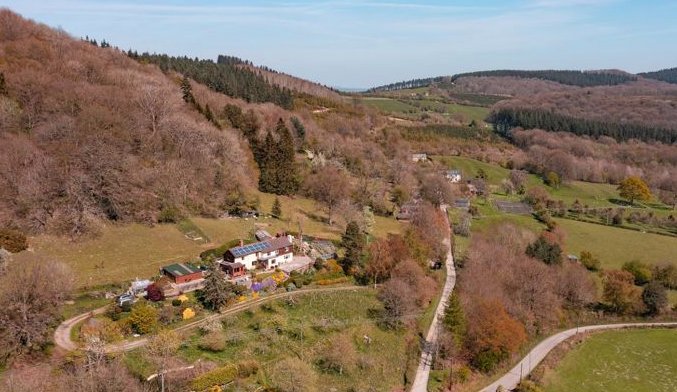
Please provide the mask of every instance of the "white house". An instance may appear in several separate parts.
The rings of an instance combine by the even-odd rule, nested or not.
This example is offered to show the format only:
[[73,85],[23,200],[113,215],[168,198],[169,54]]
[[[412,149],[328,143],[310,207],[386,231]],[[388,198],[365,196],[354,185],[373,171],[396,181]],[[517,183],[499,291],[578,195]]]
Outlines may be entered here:
[[461,174],[460,170],[449,170],[445,172],[445,177],[452,183],[459,183],[461,180]]
[[248,270],[252,270],[257,268],[264,269],[273,269],[278,266],[293,260],[292,236],[283,236],[281,237],[271,238],[251,244],[243,245],[229,249],[224,255],[224,262],[241,263]]

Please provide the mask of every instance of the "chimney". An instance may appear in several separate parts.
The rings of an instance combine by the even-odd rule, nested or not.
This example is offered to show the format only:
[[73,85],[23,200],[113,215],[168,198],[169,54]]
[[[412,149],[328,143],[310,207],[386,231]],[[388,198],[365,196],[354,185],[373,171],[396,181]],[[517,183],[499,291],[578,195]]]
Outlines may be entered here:
[[239,246],[243,246],[244,244],[242,239],[240,239],[239,242]]

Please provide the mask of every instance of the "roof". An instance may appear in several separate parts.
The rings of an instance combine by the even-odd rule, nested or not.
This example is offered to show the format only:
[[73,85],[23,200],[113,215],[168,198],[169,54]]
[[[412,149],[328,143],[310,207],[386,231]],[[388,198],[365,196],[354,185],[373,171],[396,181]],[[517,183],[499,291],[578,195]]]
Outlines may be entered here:
[[255,234],[255,237],[260,241],[268,239],[273,237],[265,230],[257,230]]
[[273,238],[263,241],[251,244],[235,247],[230,249],[229,251],[233,256],[238,257],[243,257],[253,253],[262,252],[268,252],[280,249],[286,247],[291,246],[291,243],[288,237],[284,236],[281,237]]
[[445,173],[448,175],[461,175],[461,174],[460,170],[454,169],[450,170],[449,170]]
[[175,277],[178,277],[198,273],[203,273],[200,269],[187,264],[181,263],[177,263],[162,267],[163,270],[168,273]]

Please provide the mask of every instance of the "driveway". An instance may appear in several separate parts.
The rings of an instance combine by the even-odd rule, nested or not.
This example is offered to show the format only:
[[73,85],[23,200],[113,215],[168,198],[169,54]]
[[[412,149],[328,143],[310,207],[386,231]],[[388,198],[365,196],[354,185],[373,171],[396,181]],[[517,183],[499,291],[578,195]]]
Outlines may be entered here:
[[[412,392],[426,392],[429,377],[433,359],[433,352],[438,339],[438,332],[440,329],[447,303],[455,285],[456,275],[450,244],[451,244],[450,238],[446,238],[445,243],[448,248],[447,256],[445,264],[446,266],[446,278],[441,297],[431,324],[428,331],[415,377],[411,389]],[[442,207],[447,225],[449,226],[448,216],[446,212],[446,206]]]

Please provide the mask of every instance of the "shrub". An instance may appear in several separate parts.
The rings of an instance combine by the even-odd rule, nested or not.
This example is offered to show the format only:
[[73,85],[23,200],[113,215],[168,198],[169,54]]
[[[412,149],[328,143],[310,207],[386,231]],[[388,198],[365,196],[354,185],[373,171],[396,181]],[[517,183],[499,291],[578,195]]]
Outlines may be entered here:
[[165,298],[164,293],[156,284],[152,284],[147,287],[146,291],[147,293],[146,298],[151,301],[156,302],[162,301]]
[[535,383],[531,381],[526,380],[522,380],[514,390],[514,392],[543,392],[543,389]]
[[536,241],[531,244],[529,244],[526,250],[526,254],[531,257],[538,259],[549,265],[561,264],[562,258],[562,250],[559,244],[550,242],[541,234]]
[[647,309],[647,313],[651,315],[657,315],[668,306],[668,301],[666,289],[662,284],[656,281],[652,281],[645,286],[642,293],[642,300]]
[[344,283],[348,281],[348,277],[339,277],[341,278],[329,279],[325,279],[319,280],[315,283],[318,285],[330,285]]
[[198,343],[198,347],[203,350],[213,352],[219,352],[224,351],[227,345],[226,336],[221,332],[210,332],[204,336],[200,339]]
[[28,248],[28,242],[26,236],[22,233],[18,231],[6,228],[2,228],[4,229],[0,229],[0,247],[12,253],[17,253],[22,251]]
[[214,369],[197,377],[192,381],[191,385],[193,390],[202,391],[216,385],[221,385],[234,381],[238,374],[238,367],[231,364],[218,368]]
[[133,330],[140,334],[146,334],[154,332],[157,328],[158,324],[158,312],[156,308],[144,302],[140,302],[134,306],[128,319]]
[[245,360],[238,363],[237,366],[238,372],[238,376],[244,378],[256,373],[257,373],[260,367],[258,362],[255,360]]
[[637,285],[643,285],[649,282],[652,278],[652,273],[651,269],[648,265],[637,260],[633,260],[623,264],[622,269],[624,271],[626,271],[632,274],[634,278],[634,283]]
[[494,369],[501,361],[507,358],[507,353],[501,351],[491,350],[487,350],[481,352],[474,356],[472,361],[472,365],[477,369],[482,372],[487,373]]
[[171,302],[174,307],[178,307],[182,305],[182,301],[178,299],[173,299],[172,302]]
[[583,266],[587,269],[591,271],[599,271],[601,268],[601,262],[595,257],[594,257],[592,253],[588,251],[581,251],[579,260]]
[[157,219],[159,223],[178,223],[182,218],[181,214],[178,208],[171,206],[164,206],[160,212]]

